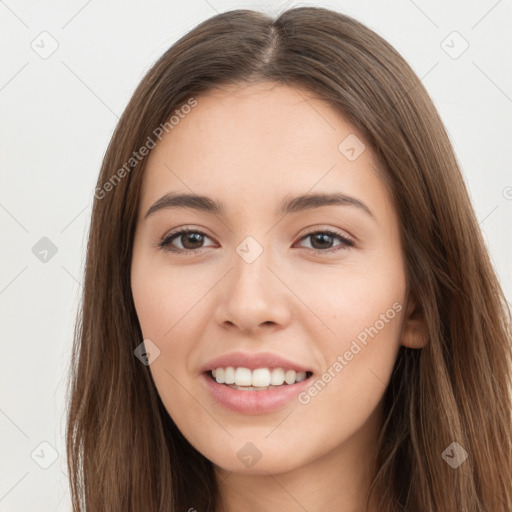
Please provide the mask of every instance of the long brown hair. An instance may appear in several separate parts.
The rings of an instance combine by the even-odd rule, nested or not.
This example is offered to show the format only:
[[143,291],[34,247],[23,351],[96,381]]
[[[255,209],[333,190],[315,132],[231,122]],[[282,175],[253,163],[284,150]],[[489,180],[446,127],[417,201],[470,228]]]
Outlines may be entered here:
[[[140,148],[156,140],[157,127],[167,124],[171,115],[193,97],[200,102],[200,93],[227,84],[269,81],[305,88],[328,102],[361,133],[379,161],[399,214],[409,288],[417,299],[428,330],[428,344],[420,350],[401,347],[385,397],[385,416],[370,495],[376,497],[379,511],[464,512],[511,512],[512,504],[511,314],[482,238],[472,205],[445,129],[423,85],[402,57],[382,38],[352,18],[323,8],[304,7],[287,10],[276,19],[250,10],[229,11],[206,20],[174,44],[148,71],[125,109],[106,152],[96,190],[89,237],[82,302],[76,326],[70,380],[67,437],[68,466],[74,511],[172,511],[185,510],[214,511],[218,498],[212,463],[188,444],[164,408],[147,367],[134,357],[134,349],[143,341],[131,293],[130,268],[139,192],[147,158],[133,158]],[[442,454],[456,441],[469,456],[456,470],[449,465]]]

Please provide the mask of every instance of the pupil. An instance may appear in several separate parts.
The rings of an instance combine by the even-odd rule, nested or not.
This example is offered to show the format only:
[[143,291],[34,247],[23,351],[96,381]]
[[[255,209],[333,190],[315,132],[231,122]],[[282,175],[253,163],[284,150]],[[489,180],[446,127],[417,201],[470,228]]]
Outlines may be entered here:
[[[185,235],[185,239],[186,243],[182,243],[185,248],[194,249],[198,248],[197,245],[201,246],[202,239],[202,235],[198,233],[190,233]],[[187,247],[188,241],[192,240],[190,239],[195,239],[196,244],[194,246],[193,240],[192,242],[191,247]]]
[[[320,248],[325,248],[325,245],[322,245],[322,241],[327,243],[328,246],[331,242],[331,240],[329,239],[333,238],[329,235],[320,233],[318,234],[313,236],[313,239],[316,243],[316,241],[320,241]],[[315,245],[313,242],[313,246]]]

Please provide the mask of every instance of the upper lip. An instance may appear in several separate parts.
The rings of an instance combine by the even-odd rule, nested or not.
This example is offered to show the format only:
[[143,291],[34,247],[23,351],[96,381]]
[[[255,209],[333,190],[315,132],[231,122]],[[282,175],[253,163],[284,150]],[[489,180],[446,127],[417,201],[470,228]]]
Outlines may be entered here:
[[279,355],[268,352],[253,353],[233,352],[214,359],[204,365],[201,371],[206,372],[218,368],[225,368],[230,366],[235,368],[240,367],[244,367],[253,370],[259,368],[281,368],[298,372],[312,372],[308,368],[287,359]]

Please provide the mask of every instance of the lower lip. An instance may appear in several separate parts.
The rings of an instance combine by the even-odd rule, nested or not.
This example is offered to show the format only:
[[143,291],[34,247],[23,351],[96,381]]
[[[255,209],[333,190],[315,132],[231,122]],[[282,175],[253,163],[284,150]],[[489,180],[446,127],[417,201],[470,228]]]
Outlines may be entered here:
[[227,409],[237,412],[247,414],[259,414],[271,412],[279,409],[291,401],[305,388],[311,383],[311,376],[303,381],[288,385],[284,385],[272,389],[261,391],[245,391],[234,389],[226,385],[217,383],[208,373],[201,374],[201,379],[214,400]]

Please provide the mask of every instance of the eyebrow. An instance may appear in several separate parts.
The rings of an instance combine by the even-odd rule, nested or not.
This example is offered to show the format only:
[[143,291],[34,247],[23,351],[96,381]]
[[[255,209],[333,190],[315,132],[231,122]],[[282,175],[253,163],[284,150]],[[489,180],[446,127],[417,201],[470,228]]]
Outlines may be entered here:
[[[311,193],[301,195],[291,198],[286,198],[281,202],[276,211],[276,216],[283,216],[288,214],[332,205],[356,207],[365,212],[375,220],[375,216],[365,203],[354,197],[340,193]],[[169,192],[156,201],[147,211],[144,218],[146,218],[157,211],[170,208],[191,209],[216,215],[225,216],[226,211],[223,204],[203,195],[177,193],[173,192]]]

